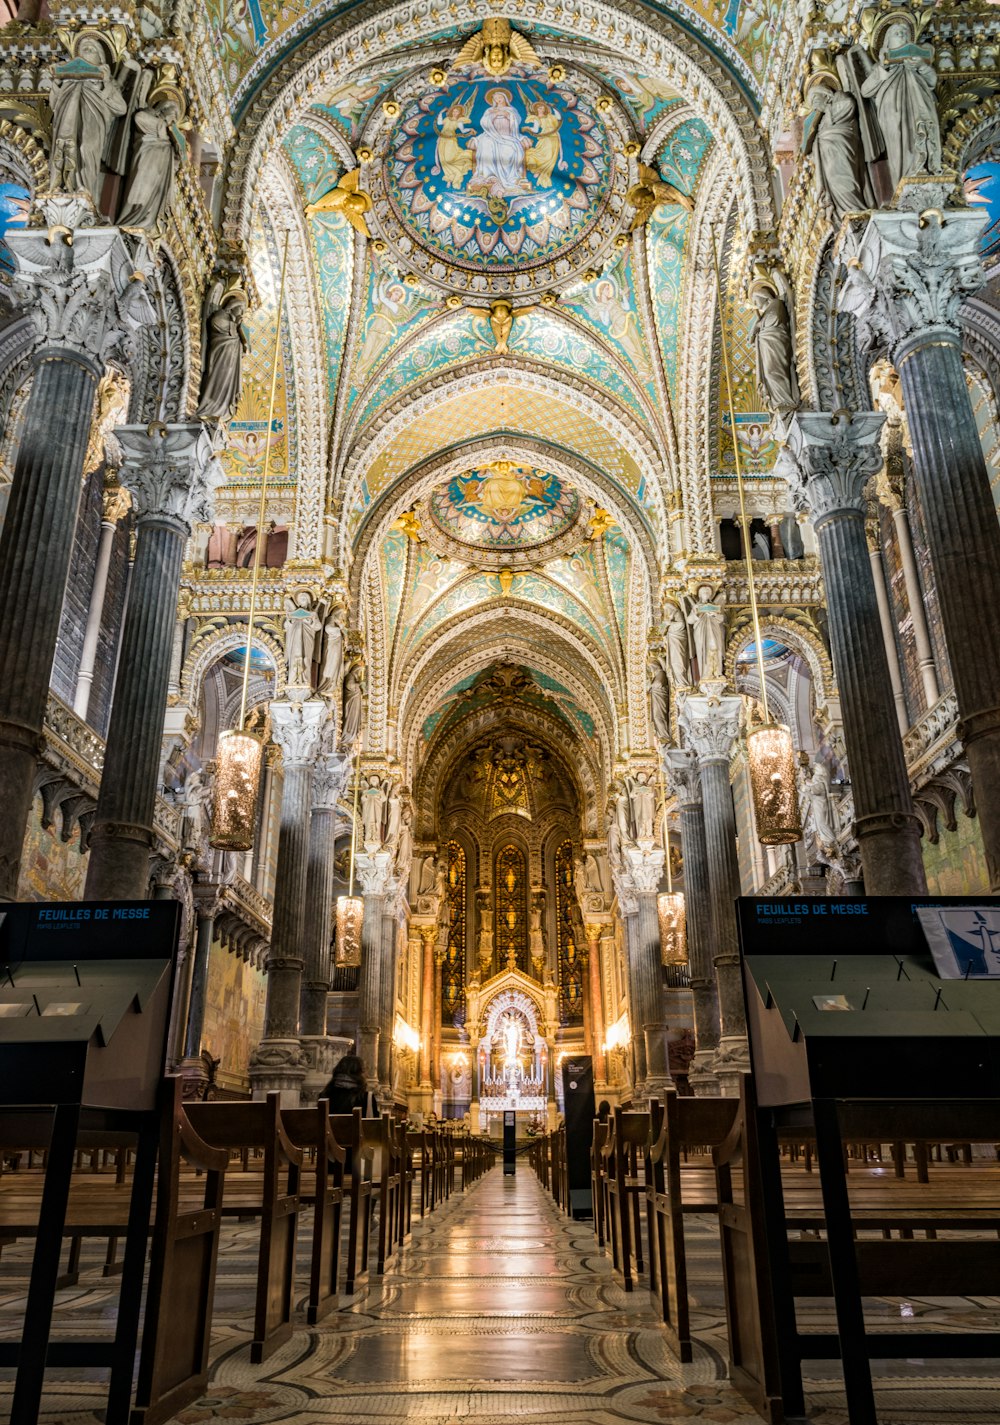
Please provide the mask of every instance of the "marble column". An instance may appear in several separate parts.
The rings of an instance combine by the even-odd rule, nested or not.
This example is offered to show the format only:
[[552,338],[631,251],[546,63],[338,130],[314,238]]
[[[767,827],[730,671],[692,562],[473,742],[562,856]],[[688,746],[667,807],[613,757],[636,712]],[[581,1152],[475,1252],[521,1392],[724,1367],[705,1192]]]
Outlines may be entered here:
[[[888,461],[876,479],[876,493],[880,503],[890,511],[898,545],[904,586],[912,625],[918,671],[927,709],[935,705],[940,696],[922,589],[915,556],[908,513],[905,506],[901,470],[890,476]],[[893,432],[893,436],[901,443],[901,434]]]
[[712,1067],[718,1052],[720,1037],[719,1000],[712,959],[713,943],[712,897],[709,880],[708,855],[700,776],[696,755],[688,747],[667,750],[664,763],[669,785],[678,805],[682,843],[688,960],[693,1004],[696,1049],[689,1072],[689,1081],[696,1096],[718,1096],[719,1086]]
[[443,1099],[441,1074],[443,999],[443,967],[447,954],[447,931],[442,931],[439,927],[434,953],[434,971],[433,1024],[432,1040],[433,1046],[431,1070],[433,1083],[432,1094],[433,1110],[440,1115]]
[[910,727],[890,605],[881,554],[881,542],[878,519],[867,518],[865,522],[866,534],[873,581],[889,676],[900,733],[904,734]]
[[131,499],[127,491],[119,486],[104,491],[102,517],[97,555],[73,706],[75,712],[83,719],[87,718],[92,690],[114,540],[118,525],[130,509]]
[[620,880],[635,909],[628,919],[627,947],[629,964],[630,1018],[634,1045],[643,1051],[636,1056],[639,1081],[636,1085],[636,1097],[644,1099],[661,1095],[672,1082],[669,1065],[668,1032],[663,978],[661,946],[656,898],[664,867],[664,851],[651,843],[640,843],[623,845]]
[[96,386],[107,362],[138,329],[156,317],[133,259],[118,229],[84,226],[94,218],[92,206],[77,196],[42,199],[43,226],[10,230],[5,239],[17,265],[16,295],[30,313],[37,331],[33,375],[0,544],[0,746],[0,901],[16,896],[23,840],[31,807],[37,758],[41,750],[43,724],[80,499],[82,473],[92,420]]
[[209,888],[195,887],[196,931],[182,1060],[180,1070],[185,1083],[185,1097],[200,1098],[202,1089],[208,1081],[208,1075],[201,1057],[210,953],[214,935],[215,917],[218,911],[218,889],[214,887]]
[[382,1005],[381,984],[384,971],[384,919],[395,893],[391,852],[360,853],[355,856],[355,869],[364,902],[359,990],[359,1033],[358,1054],[362,1059],[369,1088],[374,1091],[383,1086],[379,1077],[380,1030]]
[[842,307],[854,313],[864,337],[882,342],[899,374],[912,448],[913,472],[925,519],[929,550],[959,712],[959,732],[970,768],[991,889],[1000,892],[1000,623],[993,613],[1000,605],[1000,533],[983,454],[963,370],[959,313],[962,302],[981,287],[984,277],[978,245],[987,218],[980,210],[945,208],[952,194],[950,184],[912,181],[902,183],[896,210],[874,213],[852,251],[841,296]]
[[350,757],[340,752],[321,752],[313,769],[312,784],[312,812],[310,821],[306,889],[303,977],[300,992],[299,1018],[300,1040],[307,1068],[302,1093],[306,1101],[312,1101],[329,1080],[337,1057],[343,1052],[343,1041],[327,1036],[327,1002],[330,986],[330,948],[333,926],[334,857],[338,819],[337,807],[345,787],[350,768]]
[[398,882],[393,881],[393,894],[387,896],[383,909],[382,928],[381,968],[379,987],[379,1010],[378,1023],[379,1035],[377,1061],[379,1082],[386,1097],[391,1098],[393,1083],[394,1034],[396,1003],[396,989],[399,961],[399,891]]
[[607,1083],[607,1070],[604,1046],[605,1034],[605,1021],[603,1007],[601,960],[601,940],[604,927],[600,923],[586,922],[585,929],[588,945],[588,980],[591,1030],[593,1045],[592,1049],[595,1087],[604,1087]]
[[279,1090],[284,1107],[297,1107],[306,1070],[298,1035],[300,990],[304,961],[306,901],[313,768],[328,708],[320,699],[287,700],[271,702],[272,738],[282,753],[283,775],[278,852],[273,904],[271,944],[267,960],[267,994],[263,1038],[251,1055],[250,1077],[254,1098],[263,1098],[269,1090]]
[[422,947],[421,1011],[419,1081],[423,1109],[427,1113],[432,1107],[432,1081],[431,1076],[433,1045],[434,977],[434,951],[437,934],[436,925],[423,925],[419,931]]
[[855,826],[867,895],[925,895],[926,881],[920,847],[921,826],[913,808],[865,531],[863,488],[881,465],[879,438],[884,416],[874,413],[798,413],[792,418],[787,445],[796,467],[787,474],[794,499],[809,509],[819,544],[828,609],[831,656],[839,690],[844,734],[854,798]]
[[201,423],[119,427],[115,433],[126,455],[119,477],[132,496],[136,522],[136,551],[98,800],[91,838],[85,896],[97,900],[135,900],[147,896],[153,836],[153,815],[157,790],[175,614],[184,549],[193,523],[211,519],[212,494],[222,474]]
[[741,893],[736,824],[729,774],[730,759],[742,728],[743,702],[739,696],[724,693],[724,683],[705,681],[701,693],[686,696],[678,715],[686,742],[697,758],[702,798],[709,889],[713,905],[713,964],[719,1004],[720,1040],[713,1067],[725,1094],[738,1092],[738,1075],[749,1068],[735,901]]

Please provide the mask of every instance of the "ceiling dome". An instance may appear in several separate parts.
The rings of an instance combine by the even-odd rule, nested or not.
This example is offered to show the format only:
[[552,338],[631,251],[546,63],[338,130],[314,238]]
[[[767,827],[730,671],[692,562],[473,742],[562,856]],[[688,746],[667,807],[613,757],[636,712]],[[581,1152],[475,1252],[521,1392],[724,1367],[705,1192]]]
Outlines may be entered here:
[[498,459],[483,467],[456,475],[431,493],[426,504],[431,526],[449,546],[449,552],[467,558],[471,549],[488,556],[521,554],[550,557],[564,548],[567,535],[575,543],[583,502],[579,493],[554,473]]
[[616,157],[630,137],[629,123],[619,103],[578,70],[556,84],[544,67],[515,64],[500,77],[479,71],[449,75],[442,85],[417,77],[396,89],[396,97],[376,111],[362,146],[383,156],[366,177],[374,204],[369,220],[374,238],[389,250],[402,271],[469,299],[508,293],[517,298],[558,291],[600,262],[627,225],[628,164]]

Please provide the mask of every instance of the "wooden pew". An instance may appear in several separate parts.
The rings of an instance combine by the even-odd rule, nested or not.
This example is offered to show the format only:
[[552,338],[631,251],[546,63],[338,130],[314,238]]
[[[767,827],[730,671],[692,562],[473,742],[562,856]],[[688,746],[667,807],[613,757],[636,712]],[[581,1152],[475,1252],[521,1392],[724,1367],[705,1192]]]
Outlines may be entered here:
[[646,1196],[651,1290],[658,1292],[665,1331],[672,1349],[683,1363],[693,1359],[690,1324],[683,1219],[685,1213],[718,1211],[718,1197],[713,1165],[684,1167],[682,1161],[690,1152],[715,1148],[728,1136],[739,1108],[737,1099],[683,1097],[668,1089],[663,1102],[650,1102],[650,1130],[646,1156]]
[[364,1135],[361,1109],[356,1107],[351,1114],[330,1116],[330,1126],[336,1141],[345,1149],[344,1190],[347,1195],[348,1229],[348,1244],[345,1271],[345,1293],[353,1294],[358,1283],[367,1279],[368,1268],[372,1189],[372,1168],[373,1152]]
[[314,1206],[313,1236],[310,1263],[310,1279],[306,1310],[307,1321],[312,1326],[339,1306],[339,1287],[345,1163],[347,1159],[346,1149],[338,1143],[330,1125],[327,1100],[322,1099],[313,1107],[281,1111],[281,1120],[288,1138],[303,1154],[310,1152],[314,1159],[312,1175],[305,1173],[299,1202]]
[[401,1189],[401,1157],[398,1132],[395,1120],[387,1115],[374,1119],[362,1119],[363,1144],[370,1151],[372,1166],[371,1200],[379,1203],[379,1214],[377,1248],[377,1273],[381,1276],[397,1245],[399,1205]]
[[251,1362],[261,1363],[292,1334],[296,1236],[300,1202],[299,1190],[303,1153],[289,1138],[282,1126],[278,1094],[274,1091],[262,1102],[230,1102],[188,1103],[187,1112],[193,1128],[207,1144],[234,1152],[263,1151],[262,1168],[230,1172],[224,1214],[239,1217],[260,1216],[261,1229]]
[[628,1293],[633,1290],[633,1257],[635,1262],[635,1273],[641,1275],[644,1269],[642,1246],[642,1209],[640,1203],[645,1201],[644,1161],[650,1128],[649,1113],[627,1112],[617,1106],[610,1121],[610,1131],[603,1151],[605,1163],[606,1215],[611,1240],[613,1266],[622,1272],[624,1288]]
[[603,1150],[607,1141],[609,1130],[609,1122],[595,1119],[590,1153],[591,1173],[592,1207],[595,1230],[599,1247],[605,1246],[605,1216],[604,1165]]
[[[835,1168],[823,1183],[780,1166],[775,1119],[801,1113],[805,1130],[810,1109],[759,1110],[749,1075],[743,1080],[740,1109],[728,1138],[715,1150],[732,1383],[767,1421],[780,1425],[787,1415],[803,1415],[802,1360],[843,1358],[846,1370],[870,1358],[994,1358],[1000,1351],[998,1332],[912,1329],[869,1332],[863,1316],[863,1297],[970,1296],[995,1294],[1000,1274],[1000,1240],[983,1239],[984,1229],[1000,1235],[1000,1170],[970,1171],[957,1165],[935,1185],[880,1175],[842,1172],[845,1142],[995,1141],[1000,1133],[1000,1100],[822,1102],[823,1113],[834,1114],[817,1143],[821,1169]],[[835,1298],[837,1332],[799,1332],[794,1301],[800,1296]],[[851,1380],[845,1380],[851,1420],[874,1420],[866,1401],[852,1398]],[[937,1240],[936,1232],[976,1234]],[[839,1143],[826,1132],[835,1121]]]

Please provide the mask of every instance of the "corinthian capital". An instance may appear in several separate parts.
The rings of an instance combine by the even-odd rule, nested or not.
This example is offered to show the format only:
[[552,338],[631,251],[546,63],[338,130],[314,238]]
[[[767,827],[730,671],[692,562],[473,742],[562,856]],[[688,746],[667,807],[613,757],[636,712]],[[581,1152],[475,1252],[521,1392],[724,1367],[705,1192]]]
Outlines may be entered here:
[[687,743],[697,757],[699,764],[714,762],[729,762],[736,741],[742,729],[743,717],[743,700],[739,695],[691,694],[685,698],[679,713],[679,721]]
[[200,423],[166,424],[154,422],[147,426],[121,426],[116,428],[115,435],[125,455],[118,478],[131,494],[138,522],[166,522],[174,525],[187,537],[194,522],[210,523],[213,516],[213,495],[222,481],[223,474],[205,427]]
[[665,857],[662,848],[627,846],[623,850],[623,865],[620,877],[626,895],[636,896],[656,893],[663,873]]
[[394,859],[392,853],[386,851],[373,854],[360,853],[355,856],[355,869],[364,896],[393,896],[398,888],[394,873]]
[[899,211],[874,212],[851,252],[843,252],[848,271],[839,299],[840,310],[854,313],[864,340],[870,345],[877,341],[886,344],[894,361],[901,348],[927,331],[950,329],[958,337],[958,313],[963,301],[980,289],[985,279],[979,249],[980,237],[988,217],[977,209],[929,209],[922,213]]
[[800,411],[791,420],[787,440],[787,451],[791,458],[783,464],[782,473],[798,506],[808,509],[815,522],[843,510],[862,511],[864,507],[863,490],[870,477],[880,471],[883,463],[880,440],[885,415],[873,412],[828,414]]
[[338,752],[328,752],[320,755],[315,765],[312,784],[312,804],[314,810],[322,810],[335,811],[346,786],[351,766],[351,758],[346,754]]
[[5,238],[17,264],[15,294],[35,323],[38,350],[61,350],[87,362],[100,374],[111,357],[129,349],[136,332],[155,321],[155,311],[146,291],[145,277],[117,228],[68,226],[79,217],[71,207],[64,209],[53,199],[46,214],[51,226],[13,230]]
[[273,701],[270,706],[273,739],[281,750],[285,767],[306,766],[312,762],[321,744],[322,725],[327,715],[326,703],[318,699],[310,699],[302,702],[284,701]]
[[680,810],[699,806],[702,798],[700,779],[696,755],[691,748],[672,748],[667,751],[664,761],[664,768],[669,788],[677,800]]

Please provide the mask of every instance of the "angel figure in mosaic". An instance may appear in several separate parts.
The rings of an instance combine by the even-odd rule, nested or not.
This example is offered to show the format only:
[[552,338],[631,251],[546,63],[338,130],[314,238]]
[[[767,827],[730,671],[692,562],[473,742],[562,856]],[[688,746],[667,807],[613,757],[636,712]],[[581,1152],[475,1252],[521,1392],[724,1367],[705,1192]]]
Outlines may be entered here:
[[542,61],[527,39],[512,29],[509,21],[504,18],[489,18],[484,21],[482,30],[467,40],[454,61],[453,68],[458,69],[481,65],[487,73],[496,76],[504,74],[516,63],[527,69],[542,67]]
[[560,114],[546,101],[538,100],[528,105],[528,116],[524,128],[534,131],[537,136],[533,145],[526,153],[526,166],[528,173],[532,174],[540,187],[550,187],[556,166],[563,170],[567,166],[562,151],[560,132],[562,119]]
[[460,135],[474,133],[470,120],[474,101],[470,98],[466,104],[456,101],[436,119],[440,132],[436,143],[434,174],[441,173],[449,187],[460,189],[465,175],[472,170],[473,154],[460,143]]

